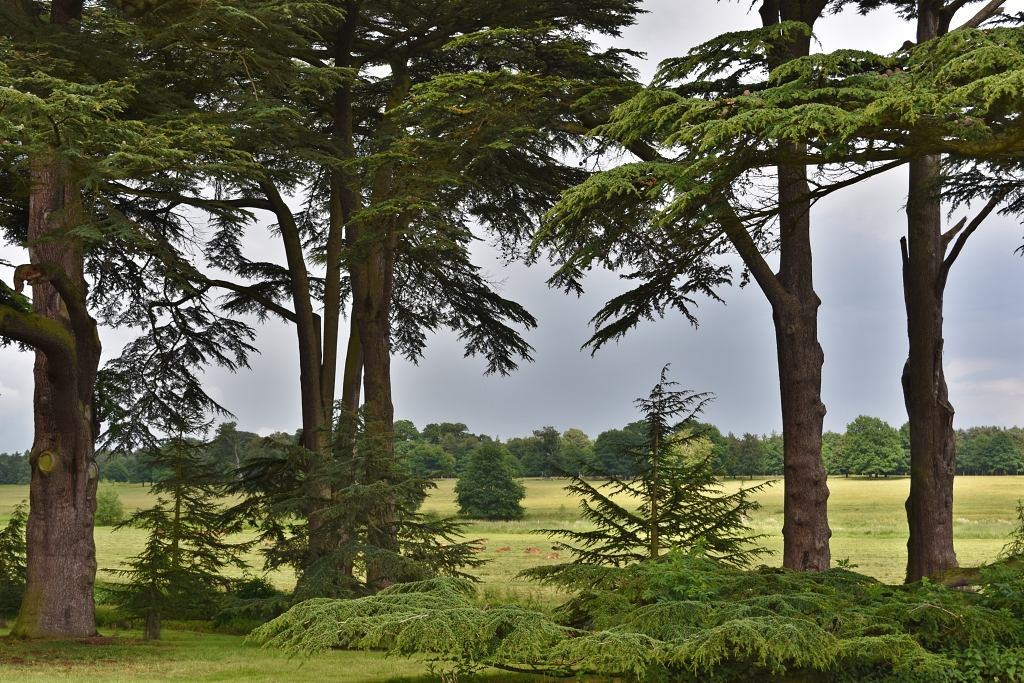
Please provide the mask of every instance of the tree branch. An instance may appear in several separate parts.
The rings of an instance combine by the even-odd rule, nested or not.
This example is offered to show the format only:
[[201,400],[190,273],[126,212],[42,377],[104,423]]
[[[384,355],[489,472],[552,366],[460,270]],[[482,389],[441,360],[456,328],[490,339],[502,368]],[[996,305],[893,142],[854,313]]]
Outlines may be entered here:
[[719,220],[724,232],[739,254],[773,307],[786,305],[790,296],[780,283],[732,207],[730,206]]
[[65,364],[73,368],[75,359],[75,344],[69,332],[63,325],[34,313],[22,313],[9,306],[0,304],[0,335],[37,349],[45,354],[49,360],[54,361],[54,365]]
[[[967,240],[980,225],[990,214],[1003,198],[1005,193],[1000,192],[992,197],[981,211],[967,226],[957,240],[949,254],[942,263],[937,286],[944,287],[949,270],[961,252]],[[947,244],[944,234],[943,239],[943,245]]]
[[985,7],[980,10],[968,21],[956,29],[957,30],[977,28],[985,21],[995,15],[1002,12],[1002,6],[1006,0],[991,0]]
[[253,291],[253,287],[248,287],[228,281],[222,280],[208,280],[210,285],[230,290],[244,295],[278,315],[284,319],[297,324],[297,316],[291,311],[263,296]]
[[27,264],[16,267],[14,277],[15,291],[21,293],[25,283],[33,286],[47,282],[51,284],[60,296],[68,312],[73,329],[87,334],[95,328],[95,322],[89,314],[85,294],[71,281],[63,267],[58,263],[51,261],[47,261],[36,264]]

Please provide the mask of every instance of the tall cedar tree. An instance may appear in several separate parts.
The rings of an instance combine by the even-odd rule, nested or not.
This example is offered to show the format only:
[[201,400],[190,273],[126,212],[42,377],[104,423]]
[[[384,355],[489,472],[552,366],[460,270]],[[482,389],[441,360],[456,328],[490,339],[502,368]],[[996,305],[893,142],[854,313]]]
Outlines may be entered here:
[[[266,570],[289,566],[297,573],[293,602],[316,597],[352,597],[373,593],[384,587],[370,569],[386,572],[389,584],[420,580],[436,576],[471,577],[462,570],[484,564],[475,553],[479,543],[460,541],[465,525],[452,519],[430,520],[418,512],[430,489],[437,487],[431,480],[411,475],[402,460],[396,460],[391,449],[392,436],[368,432],[360,415],[343,412],[337,420],[332,453],[327,456],[303,448],[266,440],[267,454],[243,460],[240,478],[228,486],[228,492],[242,497],[241,502],[226,512],[237,530],[249,523],[256,527]],[[383,528],[381,507],[386,507],[389,526]]]
[[[396,4],[385,2],[346,2],[306,25],[311,31],[303,44],[279,43],[272,34],[263,41],[283,65],[278,69],[271,59],[219,96],[230,105],[217,108],[233,126],[236,144],[264,165],[265,172],[219,185],[226,202],[241,209],[271,211],[285,245],[287,267],[246,260],[239,243],[244,221],[226,220],[208,244],[209,261],[250,280],[250,285],[210,282],[231,291],[228,309],[277,315],[295,323],[299,344],[304,447],[327,455],[339,362],[337,352],[343,302],[350,291],[353,307],[341,399],[347,411],[357,409],[364,388],[368,430],[390,434],[393,420],[390,373],[392,351],[417,359],[426,341],[425,331],[447,326],[460,332],[468,354],[485,354],[489,372],[509,372],[532,351],[512,325],[534,326],[536,321],[522,307],[499,296],[469,257],[472,220],[480,221],[512,245],[521,240],[561,191],[583,178],[583,171],[560,160],[578,145],[594,117],[607,114],[608,103],[632,89],[631,73],[619,51],[598,52],[578,36],[582,30],[614,34],[638,12],[636,0],[594,0],[568,5],[558,2],[525,3],[511,0],[497,3]],[[293,211],[283,197],[300,189],[307,198],[301,210]],[[313,278],[306,263],[313,258],[325,266],[324,279]],[[313,311],[318,297],[323,301],[323,317]]]
[[0,532],[0,623],[5,623],[6,619],[13,617],[17,614],[22,601],[25,587],[26,559],[25,525],[27,520],[27,514],[23,503],[16,505],[8,522]]
[[[986,205],[964,230],[966,218],[946,233],[942,228],[942,155],[931,154],[909,160],[909,186],[907,200],[907,236],[901,240],[903,263],[903,279],[909,342],[908,357],[903,370],[902,382],[910,427],[911,489],[906,505],[910,534],[908,541],[907,582],[958,566],[953,541],[953,482],[956,471],[956,436],[953,424],[954,411],[949,399],[943,365],[943,297],[949,271],[967,239],[1002,199],[1003,192],[993,194]],[[951,29],[954,16],[966,3],[961,0],[920,0],[913,3],[898,0],[890,3],[898,7],[904,16],[916,18],[916,43],[922,44],[947,34]],[[1001,2],[989,2],[960,28],[975,28],[1000,11]]]
[[[741,256],[744,264],[743,282],[752,275],[772,306],[777,344],[783,421],[785,497],[784,508],[784,567],[820,572],[830,565],[826,475],[821,455],[821,438],[825,408],[821,400],[821,370],[825,358],[817,337],[817,312],[821,302],[814,290],[810,233],[811,192],[808,186],[806,165],[784,162],[777,167],[773,215],[778,219],[777,231],[769,236],[762,227],[745,228],[729,198],[741,188],[722,188],[709,198],[730,248]],[[628,265],[637,268],[628,278],[641,280],[641,286],[608,302],[594,318],[597,329],[589,343],[596,349],[627,332],[642,319],[664,314],[666,307],[676,307],[695,325],[693,292],[699,292],[718,300],[715,288],[730,281],[730,268],[715,265],[708,255],[725,250],[721,240],[687,239],[682,246],[699,254],[672,254],[680,245],[676,239],[657,244],[633,231],[630,224],[652,220],[623,205],[622,197],[608,196],[608,204],[619,204],[624,214],[607,219],[585,216],[594,234],[586,236],[587,226],[571,225],[581,219],[572,205],[576,199],[571,193],[555,211],[552,223],[536,244],[555,246],[565,264],[551,281],[578,290],[577,275],[597,262],[613,269]],[[660,89],[676,84],[675,92],[684,97],[725,98],[762,87],[770,70],[809,53],[812,26],[827,8],[838,9],[844,0],[764,0],[758,9],[764,28],[751,33],[751,42],[741,47],[734,32],[693,50],[689,57],[664,62],[653,88]],[[611,128],[603,131],[648,164],[670,163],[660,153],[671,154],[678,140],[644,136],[628,130],[617,136]],[[777,157],[799,157],[802,142],[797,138],[780,141]],[[763,254],[776,249],[780,253],[779,273],[772,272]],[[676,215],[671,219],[687,221],[693,219]],[[763,74],[760,82],[746,79]],[[648,188],[659,184],[655,175]]]
[[[655,560],[669,550],[691,551],[700,545],[704,552],[727,563],[744,566],[766,550],[750,546],[760,537],[750,535],[745,521],[749,512],[760,507],[749,495],[759,493],[766,484],[723,495],[719,478],[724,473],[714,470],[709,456],[690,462],[676,454],[681,445],[700,438],[701,432],[681,427],[694,421],[711,398],[710,394],[671,389],[678,384],[667,380],[667,364],[649,397],[635,400],[644,417],[644,441],[637,447],[622,446],[621,453],[630,463],[630,473],[623,479],[586,462],[577,463],[578,474],[563,473],[571,482],[565,490],[581,498],[582,517],[597,528],[590,530],[555,529],[545,531],[548,535],[564,539],[575,556],[574,563],[620,566],[645,560]],[[526,575],[550,581],[573,570],[571,564],[527,570]],[[599,477],[605,482],[597,485],[586,479]],[[635,509],[625,504],[627,500],[638,503]]]
[[526,492],[522,483],[516,481],[517,467],[509,450],[499,443],[492,442],[479,445],[469,456],[468,461],[455,486],[455,491],[460,514],[479,519],[513,520],[522,518],[525,512],[521,504]]
[[[244,348],[245,329],[181,295],[175,271],[189,237],[179,221],[145,201],[124,202],[103,188],[110,183],[193,185],[199,155],[209,152],[224,158],[225,137],[215,129],[189,125],[188,113],[164,107],[163,81],[140,97],[146,87],[172,76],[147,67],[144,57],[150,55],[118,13],[74,0],[48,3],[5,3],[0,8],[2,19],[0,102],[5,114],[0,121],[0,182],[4,189],[0,215],[5,239],[28,248],[28,264],[15,268],[13,289],[0,285],[0,340],[35,350],[34,441],[31,457],[31,502],[27,531],[27,588],[14,633],[33,636],[88,636],[96,632],[92,591],[96,568],[92,531],[98,469],[94,457],[95,441],[107,412],[97,390],[100,346],[94,314],[110,324],[132,324],[151,328],[151,337],[171,330],[160,308],[176,308],[173,325],[185,324],[186,341],[178,348],[176,369],[209,355],[211,347]],[[231,366],[240,360],[222,349],[218,355]],[[34,288],[31,302],[20,293],[26,283]]]
[[185,619],[209,619],[221,596],[218,588],[227,589],[228,581],[222,571],[227,567],[246,568],[242,555],[247,546],[239,543],[229,544],[223,538],[223,511],[218,501],[222,496],[223,469],[206,457],[207,444],[178,435],[141,456],[149,467],[167,472],[167,476],[151,485],[150,494],[157,496],[155,506],[137,511],[115,529],[132,528],[148,531],[148,536],[142,552],[122,562],[123,569],[106,570],[126,581],[111,588],[122,610],[145,621],[144,637],[148,640],[160,640],[162,617],[169,616]]
[[[611,123],[597,131],[631,149],[646,150],[652,161],[630,164],[602,173],[565,195],[538,244],[552,243],[565,261],[555,280],[573,288],[581,271],[595,262],[613,266],[629,263],[638,269],[630,277],[643,280],[640,287],[609,302],[595,319],[600,325],[617,316],[594,336],[598,344],[622,334],[635,324],[673,304],[688,315],[691,292],[713,293],[730,273],[713,261],[716,254],[748,244],[747,256],[780,243],[768,227],[782,207],[760,195],[768,167],[815,163],[821,170],[809,195],[813,200],[914,159],[944,153],[958,174],[945,177],[954,206],[977,198],[989,202],[954,244],[945,261],[943,273],[957,256],[965,238],[995,206],[994,195],[1006,196],[1005,213],[1021,209],[1017,150],[1020,122],[1015,118],[1018,33],[1011,29],[954,32],[949,39],[910,45],[889,57],[849,51],[793,59],[774,68],[767,81],[753,78],[765,65],[765,57],[792,32],[807,34],[807,25],[786,21],[776,29],[728,34],[693,50],[688,57],[664,62],[655,84],[615,111]],[[911,499],[930,511],[912,529],[911,546],[939,547],[952,509],[923,487]],[[744,256],[753,278],[770,283],[774,275]],[[932,485],[951,481],[933,467],[917,470]],[[647,141],[660,145],[667,157],[655,156]],[[944,236],[947,248],[963,224]],[[647,228],[642,234],[625,227],[638,222]],[[783,144],[796,140],[799,149]]]

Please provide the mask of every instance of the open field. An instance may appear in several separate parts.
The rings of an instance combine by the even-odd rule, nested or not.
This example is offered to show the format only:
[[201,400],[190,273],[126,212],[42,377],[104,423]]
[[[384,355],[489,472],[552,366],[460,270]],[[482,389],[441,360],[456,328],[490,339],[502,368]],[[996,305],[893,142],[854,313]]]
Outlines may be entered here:
[[[264,651],[244,643],[244,637],[165,630],[165,640],[157,644],[143,643],[138,632],[113,632],[103,629],[103,638],[87,642],[12,641],[2,637],[8,632],[0,629],[0,678],[4,683],[55,682],[121,683],[131,681],[194,681],[292,683],[327,680],[348,683],[438,680],[429,676],[426,662],[386,658],[376,653],[332,651],[309,659],[291,658],[280,652]],[[849,558],[862,572],[895,583],[902,579],[907,531],[903,507],[909,488],[909,479],[834,478],[829,481],[833,558]],[[515,522],[473,522],[468,529],[472,538],[487,538],[485,555],[494,561],[477,571],[482,581],[482,598],[488,602],[550,603],[558,597],[552,592],[512,579],[518,571],[534,564],[556,561],[523,552],[531,546],[547,550],[553,543],[531,531],[581,525],[574,501],[566,498],[559,481],[527,480],[526,519]],[[1024,477],[963,477],[956,479],[955,534],[958,555],[963,566],[993,559],[1013,526],[1015,501],[1024,497]],[[782,489],[779,483],[757,497],[763,508],[752,516],[751,523],[770,549],[781,551]],[[142,533],[131,530],[114,532],[102,527],[95,530],[99,567],[111,567],[141,546]],[[424,511],[446,516],[455,513],[454,480],[443,480],[427,502]],[[14,505],[29,495],[26,486],[0,486],[0,523],[5,523]],[[128,511],[149,504],[148,488],[126,484],[116,486]],[[497,673],[487,677],[488,683],[544,683],[535,677]],[[272,578],[280,587],[289,587],[295,578],[281,573]],[[727,481],[726,488],[750,487],[750,482]],[[778,564],[777,555],[766,558],[767,564]],[[512,549],[508,552],[493,552],[504,545]]]
[[[909,478],[874,479],[830,477],[830,521],[833,532],[832,553],[834,559],[846,558],[859,566],[858,570],[887,582],[901,582],[904,570],[907,527],[903,505],[909,490]],[[514,522],[472,522],[467,529],[470,537],[487,539],[486,556],[494,561],[477,571],[485,591],[502,594],[511,589],[526,599],[529,593],[542,600],[545,593],[511,579],[518,571],[534,564],[556,561],[523,552],[531,546],[547,550],[553,543],[532,531],[581,525],[575,500],[567,498],[558,480],[526,479],[526,519]],[[993,476],[989,477],[957,477],[955,486],[954,529],[957,553],[962,565],[974,565],[992,559],[1002,546],[1014,523],[1016,501],[1024,496],[1024,476]],[[764,558],[767,565],[781,562],[782,487],[780,481],[757,497],[763,508],[752,515],[751,524],[756,532],[767,535],[762,544],[778,554]],[[95,533],[99,568],[111,568],[141,547],[143,532],[98,527]],[[454,491],[455,479],[440,480],[423,510],[444,516],[456,514]],[[0,486],[0,523],[5,523],[14,505],[28,497],[28,486]],[[148,489],[138,485],[118,484],[117,489],[127,511],[151,504]],[[291,587],[295,577],[282,573],[272,579],[283,588]],[[752,482],[730,480],[724,483],[729,490],[750,486]],[[494,549],[509,546],[510,552],[494,553]]]

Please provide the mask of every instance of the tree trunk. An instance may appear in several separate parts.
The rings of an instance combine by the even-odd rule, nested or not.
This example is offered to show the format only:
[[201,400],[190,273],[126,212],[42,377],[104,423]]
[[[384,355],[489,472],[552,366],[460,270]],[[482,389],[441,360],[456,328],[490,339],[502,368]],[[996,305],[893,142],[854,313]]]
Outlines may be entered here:
[[[942,364],[942,339],[945,245],[941,228],[941,156],[928,156],[910,162],[907,209],[908,235],[902,243],[905,305],[907,312],[909,348],[902,379],[910,429],[911,464],[910,469],[911,487],[906,506],[909,526],[908,553],[906,580],[910,582],[958,566],[953,545],[952,528],[953,481],[955,476],[956,440],[952,424],[954,411],[949,401]],[[949,26],[952,16],[943,16],[941,0],[921,0],[918,9],[917,40],[919,44],[934,39]]]
[[299,354],[301,414],[303,431],[301,445],[312,452],[326,454],[329,447],[330,422],[326,421],[321,381],[322,375],[321,318],[314,312],[309,280],[300,233],[292,213],[273,183],[263,181],[261,188],[274,210],[284,245],[288,269],[291,277],[291,287]]
[[805,167],[779,167],[779,202],[783,209],[780,215],[780,268],[776,278],[788,295],[782,305],[773,305],[778,357],[783,426],[784,468],[784,543],[783,566],[802,571],[823,571],[830,567],[830,531],[827,518],[827,502],[829,495],[821,450],[825,407],[821,400],[821,380],[824,355],[817,338],[817,316],[820,300],[813,289],[808,190]]
[[953,426],[954,409],[949,401],[942,363],[943,340],[942,336],[945,244],[942,237],[939,187],[940,157],[931,156],[910,162],[910,186],[907,205],[908,236],[904,243],[904,288],[908,327],[909,350],[902,381],[910,428],[911,465],[910,469],[911,485],[906,507],[910,532],[906,580],[910,582],[958,566],[953,544],[953,485],[956,461],[956,436]]
[[162,635],[161,620],[161,614],[158,612],[152,611],[147,614],[144,633],[144,640],[160,640]]
[[[36,347],[34,406],[35,437],[31,453],[30,511],[27,523],[27,579],[24,599],[12,634],[21,636],[84,637],[96,634],[93,587],[97,567],[93,534],[98,469],[94,461],[94,439],[93,394],[101,351],[95,323],[87,314],[82,247],[76,241],[60,238],[30,248],[31,266],[21,266],[16,273],[16,286],[26,279],[33,287],[33,315],[27,316],[32,327],[22,335],[10,328],[17,320],[0,316],[0,330]],[[35,159],[32,175],[28,240],[35,241],[67,229],[80,218],[80,200],[76,186],[68,180],[64,167],[57,159]],[[32,338],[32,334],[46,333],[47,338]]]
[[[367,440],[376,451],[371,454],[364,454],[376,463],[375,472],[368,472],[368,479],[387,480],[393,459],[393,410],[391,379],[390,310],[394,268],[393,233],[388,238],[382,239],[359,272],[360,290],[354,306],[354,314],[359,331],[364,365],[365,411],[365,427]],[[369,542],[374,547],[392,551],[398,550],[395,526],[396,520],[395,502],[386,497],[375,502],[376,509]],[[367,586],[376,592],[394,582],[386,567],[368,561],[366,571]]]
[[[828,491],[821,449],[825,407],[821,400],[821,377],[824,355],[817,338],[817,316],[820,300],[813,288],[813,267],[810,237],[810,201],[805,166],[779,166],[778,187],[780,243],[780,269],[774,277],[766,272],[761,256],[747,244],[744,260],[772,305],[779,369],[784,448],[784,541],[783,566],[800,571],[823,571],[830,567],[830,531],[827,518]],[[765,27],[783,21],[801,21],[812,27],[828,3],[823,0],[764,0],[759,11]],[[784,49],[769,57],[772,67],[810,53],[810,36],[796,39]]]

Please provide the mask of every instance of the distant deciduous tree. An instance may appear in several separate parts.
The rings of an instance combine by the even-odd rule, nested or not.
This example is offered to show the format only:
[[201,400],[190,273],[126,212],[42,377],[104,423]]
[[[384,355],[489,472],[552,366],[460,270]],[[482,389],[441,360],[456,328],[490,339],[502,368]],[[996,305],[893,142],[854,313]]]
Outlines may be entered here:
[[508,450],[499,443],[487,443],[480,446],[470,454],[465,469],[456,485],[455,490],[461,514],[474,518],[506,520],[520,518],[526,513],[520,502],[525,496],[525,487],[516,480],[517,469]]
[[[456,471],[456,459],[439,446],[431,444],[417,443],[405,453],[406,460],[411,471],[414,476],[426,478],[433,478],[453,476]],[[400,449],[396,448],[396,452],[400,452]]]
[[841,440],[841,452],[844,464],[851,473],[877,476],[893,474],[907,471],[909,465],[899,432],[879,418],[862,415],[847,425],[847,430]]
[[767,471],[767,459],[764,446],[760,438],[756,434],[745,433],[734,449],[732,462],[728,472],[737,477],[760,475]]

